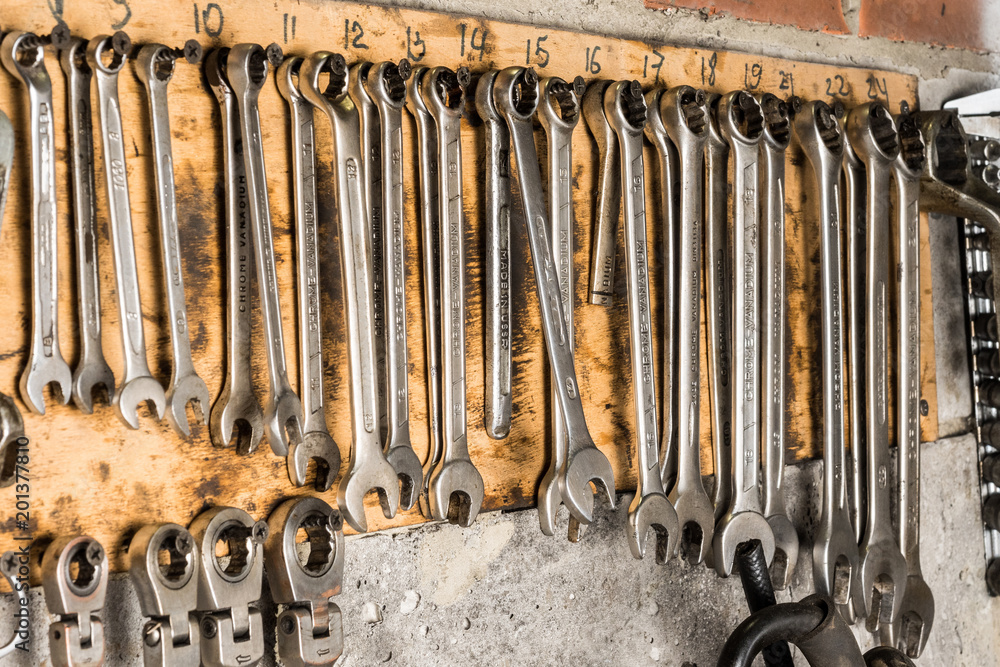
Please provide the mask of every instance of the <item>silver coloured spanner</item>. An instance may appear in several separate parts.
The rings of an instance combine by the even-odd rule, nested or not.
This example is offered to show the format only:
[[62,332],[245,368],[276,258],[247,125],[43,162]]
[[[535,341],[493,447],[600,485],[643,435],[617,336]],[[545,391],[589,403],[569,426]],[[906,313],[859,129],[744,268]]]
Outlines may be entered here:
[[[26,579],[29,572],[29,554],[12,550],[4,553],[0,558],[0,574],[7,583],[11,590],[18,598],[17,608],[27,610],[29,602],[28,593],[29,587]],[[18,644],[24,640],[24,635],[16,628],[9,642],[0,646],[0,659],[13,654],[18,648]],[[4,121],[0,119],[0,127]],[[25,580],[18,580],[23,576]]]
[[512,402],[511,385],[512,363],[511,334],[511,269],[510,236],[511,201],[510,166],[510,139],[506,126],[496,109],[493,99],[493,87],[497,71],[483,73],[476,86],[475,101],[477,112],[484,124],[485,148],[484,214],[485,218],[485,260],[486,276],[484,298],[486,305],[485,325],[486,329],[486,356],[485,360],[486,388],[484,418],[487,435],[495,439],[505,439],[510,432]]
[[[101,130],[111,235],[115,267],[125,371],[125,378],[114,395],[113,404],[117,415],[131,429],[139,428],[137,406],[143,403],[151,405],[158,420],[163,418],[166,401],[163,387],[150,373],[146,355],[141,304],[127,180],[126,153],[118,91],[118,75],[127,61],[127,55],[112,49],[112,36],[102,35],[90,40],[87,47],[87,62],[94,74],[98,96],[99,124]],[[109,63],[104,62],[105,53],[112,51]]]
[[670,494],[682,533],[680,543],[681,554],[692,564],[702,563],[712,543],[714,524],[714,509],[702,481],[700,463],[700,320],[702,311],[700,301],[702,254],[704,163],[704,150],[710,120],[705,114],[705,93],[688,85],[668,89],[661,97],[659,111],[663,124],[678,151],[680,178],[678,209],[678,237],[676,258],[666,258],[666,262],[677,261],[676,337],[673,379],[675,385],[672,410],[676,416],[676,443],[677,457],[676,480]]
[[645,197],[645,178],[643,166],[643,137],[647,109],[639,81],[617,81],[606,90],[604,101],[605,114],[618,138],[620,150],[621,189],[623,196],[623,234],[626,252],[629,329],[636,427],[638,478],[636,494],[629,508],[628,523],[628,540],[633,557],[641,559],[645,555],[648,531],[652,528],[656,537],[655,560],[662,565],[675,553],[679,535],[678,515],[663,491],[659,457],[660,442],[657,430],[657,415],[649,282],[649,247],[646,230]]
[[785,264],[785,153],[791,134],[788,105],[773,94],[766,93],[755,96],[765,117],[761,145],[761,173],[764,196],[760,229],[762,303],[763,317],[761,356],[763,375],[761,420],[762,424],[763,514],[771,527],[775,542],[775,557],[771,564],[771,580],[775,589],[782,590],[787,587],[796,567],[799,548],[799,537],[786,511],[784,489],[786,396],[785,391],[786,358],[785,341],[786,313]]
[[[300,68],[299,85],[302,95],[327,116],[331,126],[333,142],[332,170],[336,184],[344,306],[347,323],[349,368],[350,372],[352,440],[350,463],[338,489],[338,503],[340,511],[355,530],[366,533],[367,527],[363,499],[370,490],[376,489],[384,515],[388,518],[395,516],[399,501],[399,486],[396,471],[386,458],[379,436],[373,307],[370,264],[372,256],[369,246],[371,239],[366,212],[367,203],[358,111],[347,92],[348,71],[343,56],[320,50],[308,57]],[[320,78],[328,75],[328,83],[321,89]]]
[[582,99],[583,118],[597,144],[599,156],[597,181],[598,180],[593,231],[589,300],[591,304],[609,306],[613,303],[614,289],[615,257],[617,250],[617,227],[621,208],[621,184],[618,179],[619,151],[617,140],[604,115],[604,98],[606,90],[614,82],[610,80],[596,80],[590,84]]
[[761,304],[760,256],[759,153],[765,121],[762,109],[753,96],[743,90],[724,95],[718,104],[717,117],[720,132],[730,146],[730,160],[732,195],[729,200],[732,219],[733,335],[732,367],[738,370],[738,380],[733,383],[732,496],[727,510],[717,524],[713,544],[713,558],[716,571],[724,578],[732,573],[736,549],[739,544],[753,539],[760,540],[768,565],[773,562],[775,542],[772,530],[762,513],[760,478],[760,459],[761,437],[760,427],[761,357],[760,338]]
[[300,400],[288,381],[272,232],[260,122],[257,105],[259,93],[268,78],[269,63],[263,47],[256,44],[240,44],[231,48],[227,56],[226,72],[237,101],[243,140],[243,158],[249,193],[248,199],[260,299],[260,308],[264,323],[270,390],[264,405],[264,428],[269,443],[275,455],[287,457],[290,445],[301,443],[302,437],[302,408]]
[[410,441],[407,334],[406,330],[405,261],[405,218],[403,172],[402,110],[406,100],[406,82],[411,74],[410,62],[404,59],[398,63],[380,62],[369,70],[365,85],[378,110],[381,134],[380,142],[382,154],[379,163],[382,170],[383,267],[385,316],[387,421],[388,430],[385,442],[386,457],[396,471],[400,486],[400,507],[407,510],[415,505],[423,487],[423,471]]
[[509,67],[500,72],[494,85],[494,97],[497,108],[507,123],[511,137],[519,192],[524,211],[548,358],[567,434],[566,459],[558,474],[558,484],[563,503],[579,523],[588,524],[593,520],[593,501],[592,484],[604,494],[611,509],[615,500],[613,471],[607,458],[594,444],[587,427],[576,376],[571,339],[567,330],[557,270],[549,237],[549,224],[531,121],[539,100],[538,79],[534,70],[521,67]]
[[219,104],[221,118],[225,200],[226,250],[226,296],[227,356],[226,377],[223,388],[212,409],[209,424],[212,443],[219,447],[227,447],[234,437],[236,453],[248,456],[255,452],[264,434],[263,412],[253,387],[251,371],[252,287],[254,269],[253,242],[248,211],[248,193],[239,116],[235,97],[225,71],[229,48],[221,48],[211,52],[206,59],[205,67],[206,79]]
[[161,249],[173,361],[172,375],[166,393],[167,419],[176,432],[184,438],[190,435],[187,410],[189,404],[197,422],[205,424],[210,398],[206,384],[196,373],[192,360],[180,248],[167,91],[167,87],[173,76],[177,55],[161,43],[142,46],[136,59],[136,71],[139,79],[145,86],[149,103]]
[[290,445],[286,463],[290,480],[297,486],[305,485],[309,460],[314,460],[316,467],[315,488],[320,491],[328,490],[339,472],[341,461],[340,450],[330,434],[326,422],[323,374],[321,299],[320,291],[319,240],[313,107],[303,97],[296,84],[303,58],[288,56],[276,70],[278,90],[289,106],[291,126],[292,166],[294,183],[299,335],[300,397],[303,406],[302,441]]
[[105,550],[94,538],[86,536],[56,538],[46,549],[41,562],[43,586],[47,608],[55,620],[50,624],[48,633],[51,664],[55,667],[75,667],[87,665],[102,665],[105,654],[105,634],[101,615],[105,602],[108,580],[108,560]]
[[866,323],[866,380],[865,384],[867,452],[867,524],[860,548],[860,564],[859,577],[863,595],[867,630],[878,631],[882,624],[892,624],[898,618],[906,583],[906,563],[893,530],[891,515],[890,462],[888,420],[888,335],[887,328],[889,265],[889,192],[892,164],[899,154],[899,144],[893,120],[881,102],[871,102],[852,109],[847,117],[846,128],[852,147],[865,165],[867,174]]
[[20,79],[27,89],[30,115],[32,202],[31,222],[32,238],[32,331],[28,362],[20,378],[20,391],[22,399],[31,411],[40,414],[45,414],[44,387],[55,384],[55,398],[62,405],[68,404],[72,394],[72,372],[62,356],[58,336],[58,284],[57,219],[55,172],[55,134],[51,81],[44,62],[44,46],[36,34],[16,31],[7,34],[0,45],[0,59],[11,74]]
[[77,280],[79,295],[80,359],[73,375],[73,399],[77,407],[86,414],[93,414],[94,395],[102,392],[109,405],[113,402],[115,391],[115,378],[104,357],[101,334],[101,312],[97,244],[93,133],[92,124],[91,89],[92,71],[86,61],[86,40],[72,37],[69,45],[60,52],[60,62],[67,80],[67,99],[70,133],[73,209],[75,228]]
[[[547,162],[549,205],[552,251],[559,278],[559,291],[571,353],[575,345],[573,319],[575,290],[573,268],[573,246],[574,230],[572,202],[572,134],[580,116],[580,98],[585,85],[579,76],[571,85],[558,77],[542,79],[538,118],[546,134],[548,150]],[[555,386],[557,379],[552,373],[552,434],[549,465],[539,485],[538,494],[539,523],[543,534],[554,535],[557,511],[563,503],[558,481],[560,470],[565,463],[568,439]],[[487,91],[480,94],[486,98],[492,117],[507,140],[504,166],[509,176],[509,131],[494,102],[494,86],[497,72],[490,72],[481,79],[479,86]],[[578,542],[587,528],[570,513],[567,538],[572,542]],[[593,499],[591,495],[587,508],[592,511]],[[505,187],[509,196],[509,180],[505,179]],[[584,495],[583,501],[588,504],[588,498]]]

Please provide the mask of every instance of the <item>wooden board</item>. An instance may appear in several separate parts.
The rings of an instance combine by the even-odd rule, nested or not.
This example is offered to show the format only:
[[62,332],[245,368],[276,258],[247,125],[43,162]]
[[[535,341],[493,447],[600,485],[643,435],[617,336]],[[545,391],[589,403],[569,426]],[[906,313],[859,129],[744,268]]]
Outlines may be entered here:
[[[475,71],[527,63],[546,75],[639,79],[646,87],[687,83],[721,92],[740,88],[858,103],[875,96],[896,108],[900,100],[915,101],[916,78],[898,73],[843,68],[732,53],[686,49],[432,13],[320,1],[187,3],[152,0],[66,3],[60,19],[85,38],[124,27],[137,44],[157,41],[175,46],[194,36],[207,47],[250,41],[280,43],[288,53],[307,54],[320,48],[343,52],[349,61],[409,58],[426,64],[467,65]],[[140,524],[168,520],[184,524],[209,505],[232,504],[264,518],[282,497],[313,493],[289,485],[282,460],[271,455],[266,443],[249,459],[213,447],[203,426],[186,442],[144,414],[140,431],[127,430],[106,406],[89,417],[49,399],[46,416],[24,415],[31,443],[31,531],[37,537],[86,532],[104,542],[115,570],[124,568],[123,547]],[[497,443],[484,433],[482,172],[482,125],[473,118],[464,125],[464,184],[468,270],[469,449],[487,485],[484,511],[530,506],[547,461],[550,411],[539,315],[524,232],[516,227],[513,243],[514,417],[510,438]],[[223,214],[219,112],[198,68],[179,63],[169,91],[183,258],[195,367],[216,397],[224,377]],[[618,489],[635,489],[632,401],[623,278],[618,278],[616,306],[608,310],[585,303],[597,151],[582,122],[574,133],[577,370],[591,434],[613,463]],[[805,164],[794,148],[788,153],[789,376],[788,449],[791,462],[818,456],[820,435],[818,249],[813,196],[800,187]],[[10,324],[0,334],[0,390],[13,396],[28,352],[30,242],[27,119],[22,86],[6,73],[0,75],[0,103],[19,131],[17,157],[0,255],[6,278],[0,285],[0,318]],[[134,227],[150,365],[155,376],[167,382],[171,367],[162,288],[146,100],[130,66],[120,77]],[[330,130],[318,116],[319,193],[328,424],[347,461],[351,432],[348,413],[348,382],[337,231],[329,166]],[[287,352],[294,385],[297,355],[287,106],[270,83],[260,100]],[[415,133],[405,113],[407,200],[407,318],[410,360],[411,437],[419,457],[426,456],[428,435],[418,223],[415,214]],[[71,365],[78,359],[77,320],[68,184],[63,77],[51,52],[47,65],[54,80],[58,154],[61,347]],[[105,353],[120,378],[122,357],[104,194],[99,184],[99,238]],[[647,146],[648,201],[653,305],[657,368],[662,358],[662,222],[652,149]],[[41,0],[6,0],[0,10],[0,26],[48,32],[56,19]],[[933,363],[925,365],[924,388],[930,411],[923,424],[925,438],[937,436]],[[371,497],[368,519],[373,530],[423,521],[416,509],[386,521]],[[711,473],[710,424],[703,362],[702,440],[704,473]],[[259,321],[253,350],[258,391],[266,392],[266,370]],[[2,514],[1,550],[12,546],[13,508]],[[13,489],[0,490],[0,507],[13,506]],[[924,336],[925,359],[933,360],[931,336]],[[929,264],[923,270],[925,296],[930,294]],[[930,322],[930,299],[923,299],[924,322]],[[335,503],[335,490],[323,495]]]

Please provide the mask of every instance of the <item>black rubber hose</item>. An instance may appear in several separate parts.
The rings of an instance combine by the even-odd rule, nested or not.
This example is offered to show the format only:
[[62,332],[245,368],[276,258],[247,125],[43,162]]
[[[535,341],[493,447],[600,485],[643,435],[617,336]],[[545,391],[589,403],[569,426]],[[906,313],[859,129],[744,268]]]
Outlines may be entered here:
[[730,636],[723,648],[718,663],[718,667],[748,667],[761,650],[777,641],[792,637],[804,636],[813,631],[825,618],[824,611],[812,604],[794,603],[786,603],[779,606],[771,606],[756,612],[742,622]]
[[[751,613],[777,604],[762,546],[759,540],[753,539],[737,545],[735,557],[746,599]],[[788,643],[782,639],[764,648],[761,654],[767,667],[795,667]]]
[[885,646],[881,646],[872,649],[865,653],[864,657],[867,667],[915,667],[915,663],[909,659],[906,655],[897,649]]

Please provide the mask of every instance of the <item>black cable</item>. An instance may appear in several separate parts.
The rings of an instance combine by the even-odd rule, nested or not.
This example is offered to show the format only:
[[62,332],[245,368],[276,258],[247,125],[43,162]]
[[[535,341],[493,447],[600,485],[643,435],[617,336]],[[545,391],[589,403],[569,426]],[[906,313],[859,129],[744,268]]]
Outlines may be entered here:
[[[762,546],[759,540],[753,539],[740,543],[736,548],[735,559],[750,612],[753,613],[777,603]],[[761,653],[767,667],[795,667],[787,641],[781,640],[766,646]]]

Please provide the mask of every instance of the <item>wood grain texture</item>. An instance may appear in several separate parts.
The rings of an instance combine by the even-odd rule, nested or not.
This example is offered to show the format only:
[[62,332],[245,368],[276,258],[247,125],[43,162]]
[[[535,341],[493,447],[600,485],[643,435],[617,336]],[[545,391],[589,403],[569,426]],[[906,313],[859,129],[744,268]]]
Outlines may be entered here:
[[[159,41],[174,47],[195,36],[207,47],[250,41],[282,44],[288,54],[306,54],[322,48],[344,53],[348,61],[411,58],[426,64],[467,65],[475,71],[529,62],[545,75],[638,78],[645,87],[688,83],[721,92],[746,87],[811,98],[835,96],[852,105],[883,89],[894,109],[903,98],[914,104],[917,81],[911,76],[727,53],[684,49],[423,12],[316,1],[209,5],[149,0],[129,0],[126,29],[137,44]],[[281,499],[314,492],[290,486],[282,460],[271,455],[266,444],[247,459],[213,447],[203,426],[186,442],[144,413],[140,431],[127,430],[106,406],[89,417],[49,400],[46,416],[24,415],[31,441],[32,530],[37,537],[89,532],[106,546],[114,569],[124,568],[123,548],[139,525],[157,521],[188,522],[212,504],[236,505],[264,518]],[[551,417],[539,315],[524,230],[516,224],[512,243],[513,393],[513,423],[509,439],[495,442],[484,433],[482,169],[482,126],[473,116],[464,125],[464,204],[468,268],[469,452],[486,480],[485,511],[534,505],[536,486],[546,466]],[[184,272],[195,367],[216,397],[225,373],[223,193],[219,112],[198,68],[180,62],[169,90]],[[577,371],[592,438],[611,460],[619,489],[635,489],[633,426],[624,277],[618,277],[615,307],[606,309],[585,304],[597,158],[594,143],[581,122],[574,132]],[[813,458],[820,454],[818,246],[813,194],[802,187],[805,165],[793,148],[787,155],[789,370],[788,452],[790,461]],[[171,369],[157,234],[148,113],[141,87],[129,65],[120,76],[134,226],[149,361],[154,375],[166,383]],[[29,341],[29,176],[23,87],[5,72],[0,75],[0,103],[19,131],[17,158],[0,254],[6,277],[0,284],[0,316],[3,320],[0,390],[15,396]],[[317,114],[320,253],[328,425],[347,462],[350,440],[347,359],[328,124]],[[273,83],[267,84],[260,101],[287,357],[295,386],[297,349],[289,134],[287,108]],[[428,427],[418,222],[415,213],[415,134],[412,120],[404,113],[406,198],[407,322],[409,336],[411,436],[418,457],[427,455]],[[78,359],[76,291],[69,198],[64,80],[51,49],[46,63],[55,82],[59,198],[60,343],[71,365]],[[122,357],[102,172],[98,172],[99,245],[105,353],[120,378]],[[657,366],[662,358],[662,216],[654,152],[646,146],[647,202]],[[113,3],[67,2],[62,19],[81,37],[110,33],[126,8]],[[6,0],[0,10],[3,28],[48,31],[55,22],[47,4],[38,0]],[[423,521],[416,509],[385,520],[372,496],[367,517],[373,530]],[[706,378],[702,363],[702,437],[704,473],[712,472]],[[256,386],[262,398],[268,385],[259,317],[253,346]],[[932,363],[923,376],[931,414],[924,418],[924,435],[937,434]],[[12,546],[13,516],[3,512],[0,551]],[[12,503],[13,489],[0,490],[0,505]],[[924,293],[930,293],[929,264],[923,270]],[[924,299],[924,322],[930,322],[930,302]],[[322,495],[335,503],[335,490]],[[104,169],[98,145],[97,168]]]

